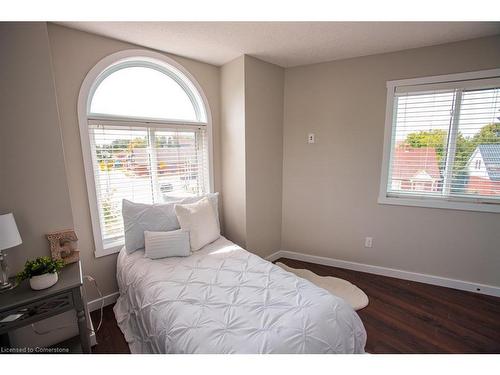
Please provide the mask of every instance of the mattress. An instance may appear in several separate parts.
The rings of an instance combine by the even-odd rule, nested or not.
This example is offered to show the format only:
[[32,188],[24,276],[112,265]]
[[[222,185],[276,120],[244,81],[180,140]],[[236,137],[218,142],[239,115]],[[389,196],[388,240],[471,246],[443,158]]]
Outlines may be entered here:
[[128,255],[123,248],[117,259],[117,277],[120,295],[114,308],[115,316],[132,353],[363,353],[366,340],[366,332],[358,315],[345,301],[304,279],[300,278],[220,237],[218,240],[187,257],[177,257],[152,260],[145,257],[143,249]]

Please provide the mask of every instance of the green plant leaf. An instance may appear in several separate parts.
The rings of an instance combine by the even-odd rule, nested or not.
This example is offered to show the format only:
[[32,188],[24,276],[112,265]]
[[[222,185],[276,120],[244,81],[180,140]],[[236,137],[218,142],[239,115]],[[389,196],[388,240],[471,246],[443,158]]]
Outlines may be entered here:
[[34,276],[42,275],[48,273],[54,273],[58,271],[64,267],[64,262],[62,259],[54,260],[47,256],[39,257],[33,260],[27,260],[25,264],[24,269],[16,275],[16,279],[19,283],[23,280],[28,279]]

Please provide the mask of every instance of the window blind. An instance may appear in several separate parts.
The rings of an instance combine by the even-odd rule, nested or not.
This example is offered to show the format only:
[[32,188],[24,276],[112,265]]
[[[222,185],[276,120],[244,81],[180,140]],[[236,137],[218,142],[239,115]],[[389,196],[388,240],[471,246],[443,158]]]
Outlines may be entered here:
[[403,197],[407,198],[451,200],[500,204],[500,81],[496,79],[482,80],[477,85],[472,81],[428,85],[420,87],[416,86],[395,88],[394,94],[390,158],[388,170],[387,197]]
[[200,195],[208,192],[209,183],[207,130],[205,126],[149,127],[131,126],[114,121],[89,120],[89,131],[99,216],[103,242],[105,247],[123,240],[123,224],[121,210],[122,198],[141,203],[162,203],[179,199],[187,196]]

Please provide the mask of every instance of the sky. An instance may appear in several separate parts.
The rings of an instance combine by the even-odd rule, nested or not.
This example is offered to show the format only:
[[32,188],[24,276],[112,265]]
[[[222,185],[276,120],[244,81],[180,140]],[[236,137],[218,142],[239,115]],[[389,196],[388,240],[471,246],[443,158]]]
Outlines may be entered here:
[[154,69],[142,67],[129,67],[118,70],[106,77],[98,87],[92,99],[90,112],[96,114],[108,114],[126,116],[197,121],[196,114],[191,101],[180,85],[167,75]]

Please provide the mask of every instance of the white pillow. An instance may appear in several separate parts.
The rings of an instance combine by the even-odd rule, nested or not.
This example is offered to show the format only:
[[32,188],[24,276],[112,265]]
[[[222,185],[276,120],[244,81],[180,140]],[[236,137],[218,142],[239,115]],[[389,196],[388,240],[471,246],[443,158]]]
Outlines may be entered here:
[[215,193],[208,193],[204,195],[200,196],[191,197],[183,198],[180,202],[176,202],[176,203],[187,204],[198,202],[200,200],[206,197],[210,202],[213,206],[216,214],[217,222],[220,229],[219,209],[218,202],[219,193],[217,192]]
[[145,256],[152,259],[156,259],[168,257],[184,257],[190,255],[189,232],[179,229],[179,230],[163,232],[158,232],[144,231],[145,245]]
[[195,251],[200,249],[204,246],[216,240],[220,237],[220,230],[217,221],[215,210],[213,206],[207,198],[203,198],[197,202],[189,204],[175,204],[175,213],[182,229],[189,231],[191,251]]
[[168,203],[185,204],[194,203],[206,197],[213,204],[216,214],[218,224],[220,229],[219,208],[218,202],[219,192],[209,193],[199,196],[191,196],[185,197],[178,195],[173,195],[163,194],[163,199]]

